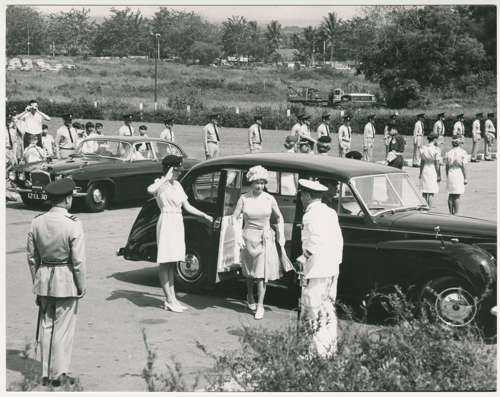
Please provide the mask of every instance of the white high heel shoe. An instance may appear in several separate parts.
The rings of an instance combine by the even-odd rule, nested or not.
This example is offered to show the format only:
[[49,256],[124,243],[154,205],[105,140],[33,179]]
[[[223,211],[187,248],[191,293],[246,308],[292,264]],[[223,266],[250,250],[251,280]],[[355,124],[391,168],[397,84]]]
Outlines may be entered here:
[[175,313],[180,313],[184,312],[184,309],[180,306],[175,304],[171,304],[166,301],[164,303],[164,309],[168,311],[177,312]]
[[254,318],[257,320],[259,320],[263,318],[264,316],[264,307],[262,306],[257,306],[257,310],[256,310]]

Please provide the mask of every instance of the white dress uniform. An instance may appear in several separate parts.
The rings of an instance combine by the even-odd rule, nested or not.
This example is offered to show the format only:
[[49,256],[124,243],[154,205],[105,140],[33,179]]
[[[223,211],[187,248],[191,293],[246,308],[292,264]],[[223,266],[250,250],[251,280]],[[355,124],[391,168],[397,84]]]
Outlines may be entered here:
[[466,151],[460,147],[455,147],[445,154],[445,162],[448,167],[447,184],[447,189],[449,194],[464,194],[465,190],[465,179],[463,174],[462,169],[468,161],[468,156]]
[[261,152],[262,150],[262,135],[261,126],[257,123],[253,123],[250,127],[248,132],[249,146],[250,153],[254,153]]
[[54,157],[54,156],[55,150],[54,152],[55,142],[54,138],[52,135],[48,134],[44,136],[42,135],[42,146],[45,151],[47,156],[50,157]]
[[[339,266],[342,261],[343,239],[336,212],[318,199],[308,205],[303,216],[302,249],[306,258],[303,270],[305,282],[302,288],[302,317],[312,323],[313,329],[317,330],[312,337],[313,346],[319,354],[324,356],[335,352],[337,341],[337,319],[334,304],[336,297],[339,272]],[[327,190],[326,187],[316,182],[300,180],[298,184],[310,186],[316,184]]]
[[78,141],[77,131],[71,126],[62,125],[56,132],[56,136],[55,140],[57,153],[59,158],[65,158],[69,156],[69,154],[73,153],[76,148]]
[[413,147],[413,166],[420,166],[421,158],[421,153],[420,151],[423,145],[423,137],[424,133],[423,128],[423,123],[420,119],[415,123],[414,127],[413,138],[414,149]]
[[457,120],[454,124],[453,131],[453,136],[457,136],[463,138],[465,133],[465,129],[464,124],[462,121]]
[[339,157],[345,157],[346,153],[349,152],[351,144],[351,131],[352,133],[351,127],[344,124],[342,124],[339,129]]
[[438,136],[438,144],[441,145],[444,143],[445,127],[444,122],[440,119],[438,119],[434,124],[433,129],[433,133],[437,134]]
[[204,126],[203,131],[203,141],[205,154],[207,159],[218,157],[220,150],[219,146],[220,142],[220,127],[215,124],[211,122]]
[[295,136],[299,136],[302,127],[302,123],[298,122],[294,124],[291,129],[291,135]]
[[160,138],[171,142],[175,142],[175,135],[173,129],[169,127],[167,127],[161,132],[160,137]]
[[52,207],[49,211],[34,218],[32,222],[27,241],[27,257],[33,283],[33,293],[39,297],[40,301],[41,319],[40,330],[42,361],[42,376],[54,379],[69,372],[73,339],[75,331],[78,299],[86,289],[86,271],[84,235],[82,226],[77,217],[69,214],[67,210],[61,207]]
[[437,174],[435,164],[436,161],[441,162],[441,152],[439,148],[432,143],[428,143],[421,148],[420,151],[421,162],[423,162],[422,175],[421,181],[422,183],[422,193],[438,194],[439,189],[439,185],[437,179]]
[[133,136],[135,133],[134,128],[130,125],[122,125],[119,129],[118,131],[118,135],[121,136]]
[[480,121],[479,119],[475,119],[472,124],[472,139],[473,143],[471,155],[471,161],[476,161],[477,159],[477,152],[479,144],[481,140],[481,128]]
[[485,155],[485,159],[491,159],[490,152],[491,154],[491,150],[496,134],[496,130],[494,124],[492,120],[488,118],[485,122],[485,150],[484,148]]
[[317,139],[318,139],[322,136],[329,136],[330,134],[329,126],[328,123],[323,122],[318,126],[317,133]]
[[175,180],[171,183],[164,177],[155,180],[147,189],[149,193],[154,195],[160,210],[160,216],[157,222],[157,226],[156,230],[157,236],[157,264],[177,261],[185,261],[185,241],[184,226],[182,212],[182,204],[187,200],[187,196],[179,182]]
[[310,137],[310,131],[309,126],[305,123],[301,125],[299,132],[299,136],[306,137]]
[[363,138],[363,154],[364,160],[369,161],[373,161],[373,154],[375,135],[376,131],[373,123],[371,122],[367,122],[364,127]]

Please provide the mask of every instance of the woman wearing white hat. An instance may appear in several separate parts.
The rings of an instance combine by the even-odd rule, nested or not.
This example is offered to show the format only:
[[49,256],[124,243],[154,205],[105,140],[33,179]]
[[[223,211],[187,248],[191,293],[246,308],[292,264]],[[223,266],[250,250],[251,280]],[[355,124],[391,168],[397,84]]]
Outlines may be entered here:
[[[285,242],[283,218],[276,201],[272,195],[264,191],[265,186],[269,179],[267,170],[261,166],[254,166],[247,172],[247,178],[251,184],[251,191],[240,196],[233,215],[233,224],[238,224],[239,217],[243,214],[243,231],[239,241],[241,252],[241,259],[243,274],[247,280],[247,305],[252,310],[256,310],[254,319],[262,319],[264,315],[264,299],[267,282],[280,278],[280,258],[276,248],[274,232],[271,228],[270,219],[272,214],[276,217],[278,228],[278,240],[282,253]],[[254,282],[257,282],[258,297],[256,305],[254,298],[253,289]]]

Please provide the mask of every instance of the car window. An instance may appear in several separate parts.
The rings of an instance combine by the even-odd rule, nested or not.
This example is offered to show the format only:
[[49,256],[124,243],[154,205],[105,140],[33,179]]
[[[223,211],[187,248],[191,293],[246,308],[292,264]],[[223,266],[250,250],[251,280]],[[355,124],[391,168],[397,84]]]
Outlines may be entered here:
[[341,183],[339,191],[340,194],[338,210],[337,211],[338,215],[351,216],[356,216],[363,217],[364,213],[362,209],[352,191],[350,187],[346,183]]
[[91,155],[106,157],[118,158],[124,160],[128,159],[132,150],[132,146],[128,142],[123,142],[107,140],[87,140],[81,143],[77,151],[78,154]]
[[279,178],[279,173],[275,171],[268,171],[268,175],[269,179],[266,185],[266,189],[268,193],[275,194],[279,193],[279,181],[278,176]]
[[170,143],[166,142],[154,142],[156,151],[157,159],[161,161],[166,155],[174,155],[181,156],[183,155],[179,148],[176,146]]
[[153,160],[154,156],[153,149],[150,142],[139,142],[133,144],[134,150],[131,156],[132,161],[149,160]]
[[281,192],[280,190],[281,195],[286,196],[296,196],[297,192],[298,174],[289,172],[281,172],[280,178]]
[[213,172],[215,173],[204,174],[197,177],[196,178],[192,185],[193,194],[195,201],[200,202],[213,203],[214,205],[217,201],[218,190],[220,178],[220,172]]

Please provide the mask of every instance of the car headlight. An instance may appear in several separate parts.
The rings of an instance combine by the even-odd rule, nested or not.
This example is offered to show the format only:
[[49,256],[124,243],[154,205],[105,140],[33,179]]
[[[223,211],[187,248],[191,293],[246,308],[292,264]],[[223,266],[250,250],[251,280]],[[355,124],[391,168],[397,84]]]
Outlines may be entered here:
[[16,179],[16,175],[14,171],[9,171],[8,178],[9,176],[9,180],[14,181]]
[[26,176],[25,176],[24,172],[20,172],[18,175],[18,179],[21,181],[22,181],[26,180]]

